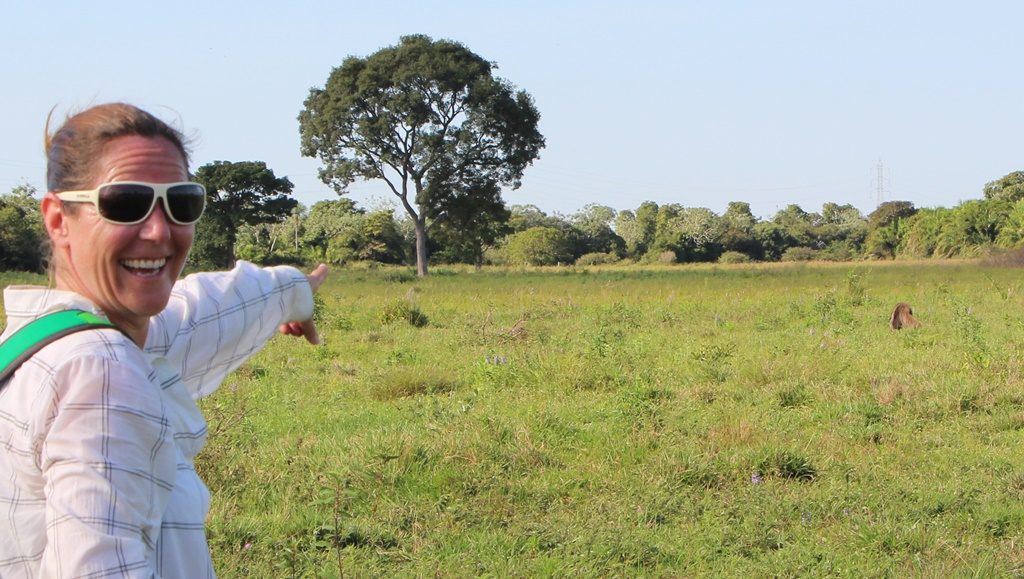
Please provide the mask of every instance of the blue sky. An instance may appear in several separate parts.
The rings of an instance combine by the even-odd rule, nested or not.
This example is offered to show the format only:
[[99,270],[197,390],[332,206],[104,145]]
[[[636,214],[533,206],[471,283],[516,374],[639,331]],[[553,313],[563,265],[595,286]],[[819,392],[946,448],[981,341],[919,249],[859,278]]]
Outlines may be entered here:
[[[133,102],[183,126],[195,139],[193,167],[217,160],[260,160],[295,183],[295,196],[306,205],[336,196],[316,179],[317,160],[301,157],[296,117],[310,88],[323,85],[332,69],[348,55],[365,56],[413,32],[456,40],[498,65],[497,74],[534,96],[547,145],[519,188],[504,195],[509,204],[534,204],[549,213],[572,214],[590,202],[630,210],[646,200],[723,210],[729,201],[749,201],[756,215],[767,217],[791,202],[816,212],[824,202],[850,203],[869,213],[877,201],[877,164],[884,163],[884,199],[912,200],[919,207],[949,206],[980,196],[983,184],[1024,167],[1024,77],[1022,73],[1024,3],[1007,1],[944,2],[890,1],[657,2],[653,1],[387,2],[310,1],[48,2],[7,0],[0,11],[6,29],[0,37],[0,74],[5,88],[0,123],[0,192],[25,182],[43,188],[45,165],[41,143],[46,114],[113,100]],[[366,207],[394,199],[380,181],[356,185],[351,197]]]

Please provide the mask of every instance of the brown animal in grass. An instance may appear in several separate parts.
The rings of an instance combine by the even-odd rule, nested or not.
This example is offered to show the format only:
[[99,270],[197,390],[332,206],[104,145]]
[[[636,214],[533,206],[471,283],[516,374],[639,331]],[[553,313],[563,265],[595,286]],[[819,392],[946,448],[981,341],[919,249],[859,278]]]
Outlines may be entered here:
[[909,304],[901,302],[897,304],[892,314],[890,322],[891,328],[895,330],[899,330],[905,328],[919,328],[921,324],[913,315],[913,310]]

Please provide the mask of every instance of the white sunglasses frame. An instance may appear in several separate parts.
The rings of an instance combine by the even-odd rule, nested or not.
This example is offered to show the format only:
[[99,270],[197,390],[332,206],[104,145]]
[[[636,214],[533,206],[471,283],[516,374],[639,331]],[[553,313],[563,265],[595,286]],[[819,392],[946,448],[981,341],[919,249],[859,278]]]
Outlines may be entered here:
[[[197,223],[205,211],[206,205],[206,190],[204,186],[198,183],[189,181],[169,183],[157,183],[138,181],[114,181],[99,185],[96,189],[88,190],[77,190],[65,191],[54,193],[60,200],[71,202],[85,202],[92,203],[97,213],[103,220],[113,224],[122,225],[134,225],[142,223],[148,219],[157,205],[158,201],[162,200],[164,213],[168,220],[178,225],[191,225]],[[99,190],[112,185],[129,185],[149,187],[154,193],[152,202],[148,210],[141,219],[131,222],[115,221],[104,216],[99,207]],[[198,186],[203,192],[203,208],[196,220],[191,222],[182,222],[175,218],[169,208],[167,196],[169,190],[174,187],[183,185]]]

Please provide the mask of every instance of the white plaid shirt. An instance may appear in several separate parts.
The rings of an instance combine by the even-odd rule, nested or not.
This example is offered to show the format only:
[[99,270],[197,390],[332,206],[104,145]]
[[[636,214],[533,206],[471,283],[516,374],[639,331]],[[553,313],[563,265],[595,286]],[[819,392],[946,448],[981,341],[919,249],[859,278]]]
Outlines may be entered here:
[[[292,267],[259,268],[241,261],[233,271],[191,275],[176,284],[166,310],[151,320],[145,348],[140,350],[118,331],[106,329],[78,332],[48,345],[26,362],[0,390],[0,577],[161,577],[193,579],[214,576],[204,529],[210,493],[194,471],[194,458],[206,441],[207,425],[194,401],[215,391],[225,376],[261,348],[282,322],[306,320],[312,315],[313,300],[306,276]],[[7,288],[3,294],[8,325],[0,340],[36,317],[52,311],[77,308],[103,315],[92,303],[72,292],[25,286]]]

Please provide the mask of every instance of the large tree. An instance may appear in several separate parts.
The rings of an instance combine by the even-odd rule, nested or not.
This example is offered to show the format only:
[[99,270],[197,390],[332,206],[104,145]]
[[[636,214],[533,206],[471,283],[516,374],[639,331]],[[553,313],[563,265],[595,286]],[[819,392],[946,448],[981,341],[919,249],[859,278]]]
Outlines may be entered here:
[[215,161],[199,168],[196,172],[196,180],[207,188],[207,207],[200,224],[193,253],[197,262],[208,261],[217,266],[231,266],[235,260],[236,233],[241,225],[260,225],[280,222],[288,218],[298,202],[289,196],[294,186],[287,177],[277,177],[265,163],[260,161],[240,162]]
[[448,219],[468,214],[464,206],[492,207],[500,201],[500,186],[519,187],[524,169],[536,159],[545,142],[537,127],[540,116],[529,94],[492,75],[495,65],[456,42],[418,35],[402,37],[398,46],[386,47],[367,57],[349,57],[331,73],[324,88],[313,88],[299,117],[302,154],[322,160],[320,178],[341,195],[354,181],[381,179],[399,199],[415,226],[418,275],[428,274],[427,240],[429,230]]

